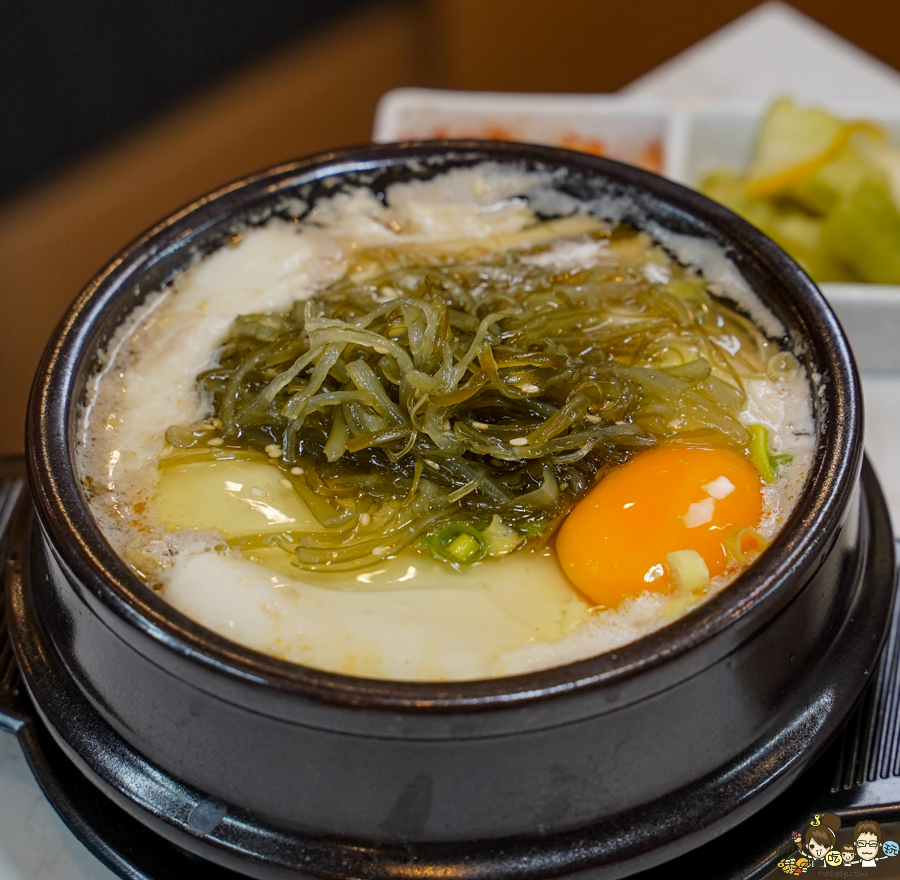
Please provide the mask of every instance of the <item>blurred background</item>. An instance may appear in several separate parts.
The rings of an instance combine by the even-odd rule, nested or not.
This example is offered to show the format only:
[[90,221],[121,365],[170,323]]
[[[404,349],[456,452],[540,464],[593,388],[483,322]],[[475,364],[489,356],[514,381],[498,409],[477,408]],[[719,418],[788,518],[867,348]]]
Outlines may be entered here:
[[[602,93],[615,91],[757,5],[753,0],[448,0],[156,0],[151,3],[92,0],[77,4],[32,0],[6,7],[0,34],[0,141],[0,454],[21,450],[27,392],[43,346],[62,313],[91,275],[141,230],[208,189],[262,167],[324,149],[368,141],[378,97],[394,87],[417,86],[481,90]],[[792,5],[896,69],[900,67],[900,5],[877,0],[795,0]]]

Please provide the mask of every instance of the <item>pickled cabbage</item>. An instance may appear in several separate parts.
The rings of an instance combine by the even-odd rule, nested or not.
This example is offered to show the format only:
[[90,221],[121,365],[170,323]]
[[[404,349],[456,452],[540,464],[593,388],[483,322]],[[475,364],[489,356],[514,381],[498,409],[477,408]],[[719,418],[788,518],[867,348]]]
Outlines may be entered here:
[[868,121],[846,122],[820,109],[799,107],[788,97],[774,102],[762,123],[751,162],[746,171],[716,170],[707,175],[701,186],[702,191],[746,218],[779,244],[817,281],[856,281],[900,284],[900,148],[890,145],[883,130]]

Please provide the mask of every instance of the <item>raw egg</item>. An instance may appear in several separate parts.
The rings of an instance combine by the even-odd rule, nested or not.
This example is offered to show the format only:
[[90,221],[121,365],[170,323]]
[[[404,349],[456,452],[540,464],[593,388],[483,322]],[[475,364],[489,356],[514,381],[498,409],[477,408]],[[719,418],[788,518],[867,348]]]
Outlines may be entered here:
[[644,452],[610,473],[572,510],[559,531],[556,547],[560,564],[571,582],[593,601],[608,608],[619,604],[623,599],[646,591],[667,592],[678,582],[680,563],[688,562],[712,578],[738,566],[727,545],[743,529],[757,529],[763,513],[762,481],[755,467],[745,455],[723,448],[695,447],[662,447]]

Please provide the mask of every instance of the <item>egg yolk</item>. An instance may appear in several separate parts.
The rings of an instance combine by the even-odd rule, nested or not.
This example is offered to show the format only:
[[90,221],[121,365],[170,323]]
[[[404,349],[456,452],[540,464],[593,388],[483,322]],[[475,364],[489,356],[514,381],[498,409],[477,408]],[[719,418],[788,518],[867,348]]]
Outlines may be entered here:
[[595,602],[608,608],[645,591],[668,592],[673,586],[673,575],[667,555],[679,551],[697,551],[713,578],[738,565],[727,550],[728,536],[736,530],[758,527],[762,517],[762,481],[752,462],[741,454],[722,448],[692,447],[660,447],[643,453],[606,475],[570,513],[558,533],[556,548],[561,567],[575,586]]

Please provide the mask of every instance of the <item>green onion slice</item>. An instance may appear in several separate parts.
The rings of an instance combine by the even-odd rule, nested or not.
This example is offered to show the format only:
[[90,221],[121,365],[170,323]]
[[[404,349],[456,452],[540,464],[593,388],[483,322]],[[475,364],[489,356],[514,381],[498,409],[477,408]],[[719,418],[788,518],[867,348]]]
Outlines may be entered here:
[[483,559],[488,553],[489,545],[481,531],[468,523],[450,523],[424,538],[422,543],[438,558],[453,563],[468,565]]

